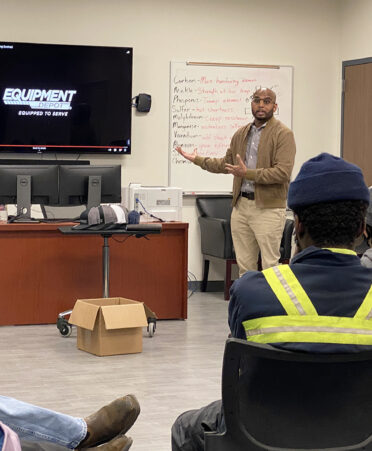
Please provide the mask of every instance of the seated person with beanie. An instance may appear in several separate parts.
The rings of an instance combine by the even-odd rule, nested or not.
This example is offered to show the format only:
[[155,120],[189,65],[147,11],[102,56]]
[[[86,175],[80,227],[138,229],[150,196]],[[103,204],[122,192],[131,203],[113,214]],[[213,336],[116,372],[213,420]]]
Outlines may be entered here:
[[[288,205],[294,211],[296,240],[298,251],[289,265],[280,265],[261,271],[248,271],[232,285],[229,309],[229,325],[233,337],[259,343],[264,343],[292,351],[333,353],[356,352],[372,348],[372,323],[369,319],[372,314],[372,269],[363,267],[354,250],[356,240],[360,238],[365,229],[365,218],[370,196],[360,168],[325,152],[304,163],[289,189]],[[204,451],[204,431],[224,432],[225,428],[222,401],[217,401],[201,409],[185,412],[177,419],[172,428],[172,451]]]
[[67,415],[26,403],[10,397],[0,396],[0,450],[7,451],[16,451],[21,449],[15,433],[17,433],[21,440],[28,440],[29,442],[21,442],[22,450],[47,450],[63,448],[76,449],[110,451],[127,451],[131,447],[132,439],[124,435],[135,422],[140,412],[140,407],[135,395],[128,395],[117,399],[100,409],[95,413],[83,419]]

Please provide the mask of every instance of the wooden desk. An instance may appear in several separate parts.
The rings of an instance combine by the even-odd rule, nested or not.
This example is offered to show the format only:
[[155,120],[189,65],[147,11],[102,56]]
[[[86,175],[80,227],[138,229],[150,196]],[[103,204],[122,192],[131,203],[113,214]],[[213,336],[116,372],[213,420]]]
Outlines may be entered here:
[[[58,227],[66,224],[0,224],[0,325],[55,323],[59,312],[71,309],[77,299],[102,297],[102,253],[103,239],[100,235],[86,236],[67,236],[58,231]],[[120,296],[145,302],[157,315],[161,319],[187,319],[187,271],[188,223],[164,223],[162,234],[140,238],[120,236],[110,238],[110,297]]]

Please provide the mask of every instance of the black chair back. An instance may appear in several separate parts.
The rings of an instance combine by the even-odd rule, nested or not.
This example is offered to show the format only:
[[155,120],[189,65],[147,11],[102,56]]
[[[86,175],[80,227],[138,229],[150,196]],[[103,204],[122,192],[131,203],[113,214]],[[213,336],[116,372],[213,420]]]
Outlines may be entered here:
[[230,220],[232,208],[231,204],[232,198],[231,194],[223,196],[202,196],[196,198],[196,204],[200,215],[198,219],[201,232],[201,250],[203,254],[213,257],[225,259],[235,259],[232,240],[230,224]]
[[220,196],[198,196],[196,199],[196,204],[199,212],[202,217],[207,217],[218,218],[226,220],[230,222],[230,220],[232,209],[232,195],[222,195]]
[[222,396],[227,430],[226,434],[206,433],[206,451],[293,450],[324,450],[343,451],[364,449],[372,451],[372,351],[347,354],[317,354],[295,353],[277,349],[266,345],[253,344],[243,340],[229,339],[226,344],[223,367]]
[[294,226],[294,221],[291,219],[286,219],[285,225],[284,227],[283,234],[280,247],[280,262],[283,263],[288,263],[291,257],[291,253],[292,237]]

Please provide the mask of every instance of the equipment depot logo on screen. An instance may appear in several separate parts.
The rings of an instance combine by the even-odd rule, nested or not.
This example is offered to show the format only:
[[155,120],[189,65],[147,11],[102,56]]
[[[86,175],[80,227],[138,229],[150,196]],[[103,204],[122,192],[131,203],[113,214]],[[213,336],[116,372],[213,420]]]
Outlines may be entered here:
[[9,105],[20,105],[29,106],[33,109],[56,110],[71,110],[71,102],[73,97],[76,93],[76,90],[61,90],[53,89],[49,90],[31,89],[10,88],[6,88],[4,92],[3,99],[4,104]]

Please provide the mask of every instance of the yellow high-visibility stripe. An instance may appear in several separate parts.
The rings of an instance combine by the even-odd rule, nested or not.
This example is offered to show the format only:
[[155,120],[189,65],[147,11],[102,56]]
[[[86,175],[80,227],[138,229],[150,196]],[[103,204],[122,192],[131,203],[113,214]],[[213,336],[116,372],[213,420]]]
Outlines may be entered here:
[[335,344],[372,346],[372,335],[367,335],[340,333],[310,332],[296,331],[288,332],[276,332],[274,333],[247,337],[247,341],[264,344],[283,343],[318,343]]
[[[268,343],[291,342],[351,344],[360,345],[372,345],[372,285],[355,315],[351,318],[318,315],[310,299],[291,269],[288,265],[281,265],[262,271],[268,283],[286,312],[288,316],[279,316],[263,317],[245,321],[242,323],[245,329],[247,340],[259,343]],[[345,254],[356,255],[354,251],[348,249],[326,248],[331,251]]]
[[362,329],[372,331],[372,321],[356,318],[316,315],[318,316],[303,315],[305,316],[291,316],[282,315],[278,316],[273,316],[256,318],[244,321],[243,326],[250,329],[258,329],[262,327],[304,326],[309,326],[314,327],[318,326],[343,328]]
[[298,280],[289,266],[290,265],[281,265],[277,267],[287,282],[293,293],[302,307],[306,315],[317,315],[317,312],[307,294]]
[[371,319],[372,315],[372,284],[365,298],[356,313],[354,317],[355,318],[360,318]]
[[299,315],[301,314],[296,307],[292,301],[290,297],[276,275],[273,268],[269,268],[262,271],[263,276],[264,275],[267,282],[278,299],[281,304],[288,315]]
[[243,324],[246,332],[247,340],[259,343],[298,342],[351,344],[372,345],[372,321],[361,319],[325,316],[311,316],[307,315],[303,316],[295,315],[297,316],[276,316],[260,318],[244,321]]
[[356,257],[357,253],[354,251],[349,249],[339,248],[330,248],[326,247],[328,248],[321,248],[327,250],[328,250],[332,252],[344,254],[349,255],[355,255]]

